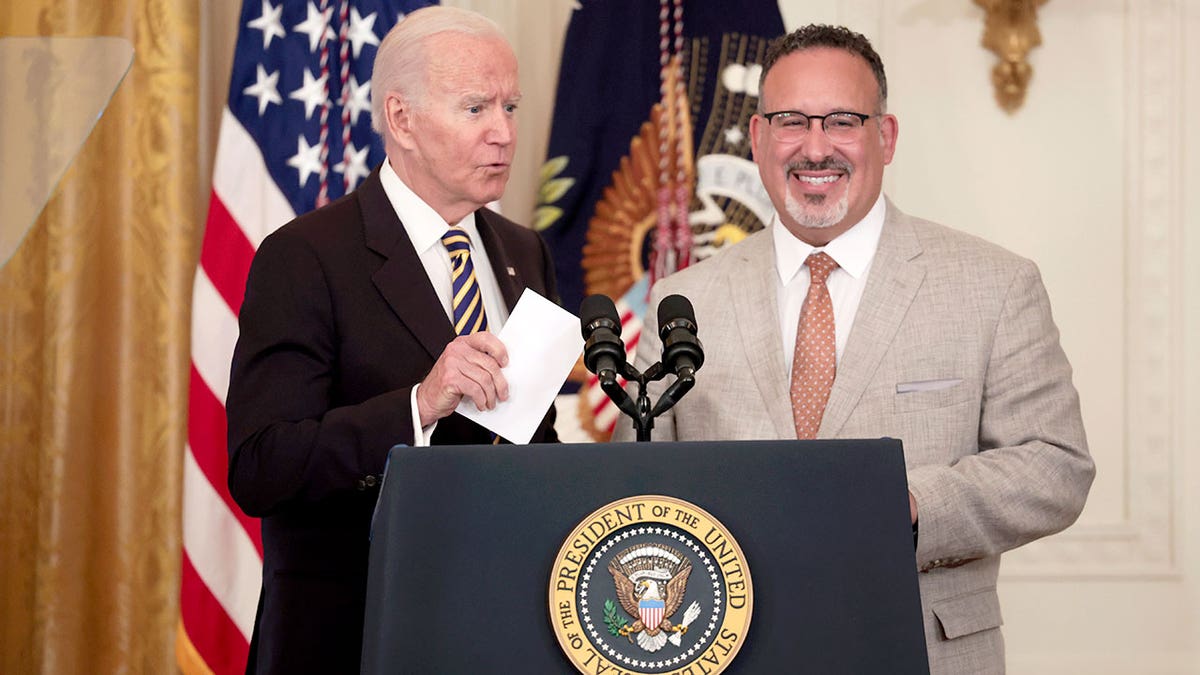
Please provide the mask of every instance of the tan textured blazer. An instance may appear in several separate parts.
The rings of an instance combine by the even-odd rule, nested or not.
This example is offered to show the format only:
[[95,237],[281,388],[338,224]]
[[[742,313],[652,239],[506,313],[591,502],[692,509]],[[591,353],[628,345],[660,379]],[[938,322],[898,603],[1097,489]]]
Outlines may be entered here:
[[[919,534],[916,554],[928,651],[933,675],[1004,672],[1004,654],[996,582],[1001,553],[1069,526],[1079,515],[1094,476],[1069,363],[1061,349],[1048,298],[1035,264],[975,237],[900,213],[889,201],[881,239],[820,428],[819,438],[898,438],[903,440],[909,485],[919,507]],[[655,422],[654,440],[745,440],[795,437],[779,326],[774,245],[769,231],[761,231],[710,259],[656,283],[636,361],[641,370],[662,356],[654,314],[661,297],[678,292],[693,302],[706,357],[694,389],[669,413]],[[632,440],[632,430],[619,423],[616,440]],[[652,403],[663,389],[661,381],[651,394]]]

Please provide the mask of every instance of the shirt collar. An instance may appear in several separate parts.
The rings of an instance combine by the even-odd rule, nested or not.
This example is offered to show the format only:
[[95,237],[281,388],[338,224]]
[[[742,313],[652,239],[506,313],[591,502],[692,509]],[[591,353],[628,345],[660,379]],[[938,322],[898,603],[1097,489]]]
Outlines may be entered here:
[[[406,185],[395,172],[389,161],[385,159],[380,171],[380,180],[388,199],[406,231],[411,242],[418,253],[424,252],[436,245],[441,245],[441,238],[450,227],[437,213],[437,212]],[[471,212],[461,221],[454,226],[467,232],[473,249],[480,238],[475,223],[475,213]]]
[[771,224],[776,256],[776,267],[783,286],[788,285],[800,271],[809,255],[818,250],[823,250],[837,262],[839,266],[854,278],[858,278],[868,270],[877,249],[886,213],[886,200],[881,192],[875,203],[863,219],[823,247],[814,247],[791,234],[776,214]]

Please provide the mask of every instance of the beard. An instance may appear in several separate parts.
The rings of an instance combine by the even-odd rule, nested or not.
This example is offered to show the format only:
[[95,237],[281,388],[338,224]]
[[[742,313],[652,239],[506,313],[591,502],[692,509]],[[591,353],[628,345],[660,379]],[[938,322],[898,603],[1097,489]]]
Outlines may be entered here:
[[[832,227],[840,223],[848,214],[849,186],[847,183],[840,198],[831,203],[825,195],[805,195],[801,200],[788,189],[785,196],[785,207],[788,214],[801,227],[807,229],[824,229]],[[790,182],[790,174],[795,171],[817,171],[838,170],[843,171],[845,182],[852,180],[853,168],[848,162],[828,156],[820,162],[798,161],[789,162],[785,169],[785,174]]]
[[785,198],[785,206],[788,213],[799,226],[806,229],[823,229],[832,227],[838,224],[845,218],[848,211],[848,190],[844,190],[840,199],[832,203],[826,203],[827,199],[824,195],[810,195],[801,200],[788,191]]

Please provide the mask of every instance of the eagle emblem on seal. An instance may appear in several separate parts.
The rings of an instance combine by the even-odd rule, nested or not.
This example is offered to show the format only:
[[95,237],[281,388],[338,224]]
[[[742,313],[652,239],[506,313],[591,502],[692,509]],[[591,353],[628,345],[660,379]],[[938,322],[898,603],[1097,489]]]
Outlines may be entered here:
[[693,602],[684,613],[683,620],[676,624],[671,621],[683,602],[692,565],[690,561],[678,551],[668,546],[655,544],[631,547],[617,554],[609,564],[608,570],[613,577],[618,600],[622,608],[635,622],[619,626],[617,634],[627,638],[649,652],[657,651],[666,645],[669,636],[672,643],[679,646],[681,635],[686,634],[689,625],[700,613],[699,603]]

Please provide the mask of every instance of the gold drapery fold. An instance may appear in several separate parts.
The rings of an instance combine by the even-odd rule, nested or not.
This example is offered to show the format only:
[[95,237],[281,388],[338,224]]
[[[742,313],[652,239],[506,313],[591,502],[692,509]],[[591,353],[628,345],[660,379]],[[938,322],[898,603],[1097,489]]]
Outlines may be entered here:
[[[0,7],[0,36],[121,36],[134,44],[134,65],[29,235],[0,275],[0,673],[174,672],[173,638],[178,609],[180,475],[185,432],[191,283],[202,224],[201,181],[197,173],[199,3],[195,0],[25,0]],[[57,91],[53,98],[69,102],[71,92]]]

